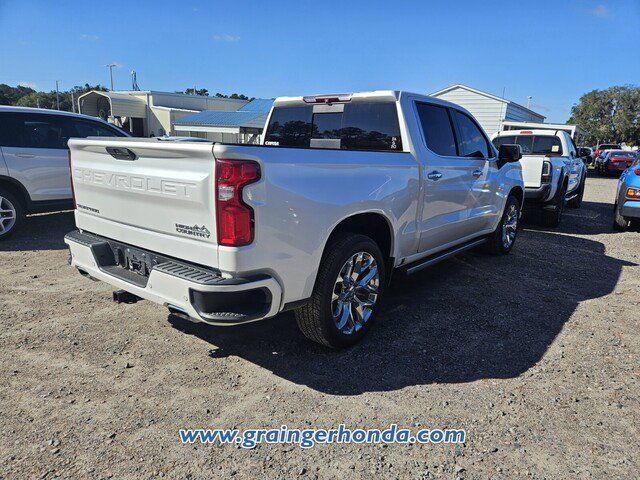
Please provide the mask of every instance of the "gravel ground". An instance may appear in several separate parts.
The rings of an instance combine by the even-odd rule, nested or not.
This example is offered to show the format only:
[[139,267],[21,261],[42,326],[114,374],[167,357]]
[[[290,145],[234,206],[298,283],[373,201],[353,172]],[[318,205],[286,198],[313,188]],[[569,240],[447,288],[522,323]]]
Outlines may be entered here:
[[[396,277],[377,325],[361,344],[347,351],[332,352],[307,341],[298,331],[291,313],[254,325],[224,329],[195,325],[168,317],[164,308],[144,301],[131,306],[111,303],[109,285],[88,281],[68,267],[63,235],[74,227],[70,212],[32,217],[23,231],[0,245],[0,430],[0,478],[213,478],[368,478],[375,474],[385,478],[638,478],[639,380],[639,232],[614,233],[611,228],[615,179],[589,178],[582,210],[567,210],[562,227],[553,231],[525,225],[512,255],[500,259],[470,252],[408,278]],[[262,445],[248,451],[232,446],[180,445],[177,429],[188,427],[334,427],[341,423],[354,428],[383,428],[393,423],[403,427],[466,428],[465,445],[325,445],[306,450],[288,445]]]

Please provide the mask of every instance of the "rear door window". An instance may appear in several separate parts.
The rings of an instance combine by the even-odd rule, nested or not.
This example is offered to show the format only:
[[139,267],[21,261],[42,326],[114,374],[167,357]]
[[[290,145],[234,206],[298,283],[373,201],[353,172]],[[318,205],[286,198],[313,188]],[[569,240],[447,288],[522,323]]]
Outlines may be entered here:
[[[327,148],[350,150],[402,151],[402,145],[396,105],[392,102],[356,102],[344,104],[343,112],[313,112],[313,105],[275,107],[265,134],[265,145],[310,148],[314,146],[322,145]],[[329,142],[312,142],[312,139],[323,140],[332,140]]]
[[439,155],[446,156],[456,156],[458,155],[453,127],[449,113],[447,108],[435,105],[423,103],[417,103],[417,111],[427,146],[430,150]]
[[478,158],[491,158],[493,154],[489,147],[487,139],[475,122],[467,115],[457,110],[452,109],[452,113],[458,127],[458,148],[460,156]]
[[32,148],[63,149],[67,148],[67,142],[72,132],[67,127],[61,120],[61,116],[57,115],[22,113],[7,112],[0,115],[0,142],[6,147]]

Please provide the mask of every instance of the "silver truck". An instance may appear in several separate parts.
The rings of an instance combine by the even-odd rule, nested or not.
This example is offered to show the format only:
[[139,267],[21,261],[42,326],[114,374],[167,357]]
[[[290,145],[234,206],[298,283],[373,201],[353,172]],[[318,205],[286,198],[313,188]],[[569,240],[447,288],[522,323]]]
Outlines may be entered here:
[[277,98],[269,115],[261,145],[163,141],[159,139],[75,139],[70,142],[73,185],[75,189],[77,230],[65,237],[71,253],[71,264],[86,276],[115,286],[114,299],[122,303],[146,299],[165,305],[174,315],[215,325],[233,325],[267,318],[293,308],[301,330],[311,339],[334,348],[349,346],[363,337],[373,323],[393,269],[410,274],[466,249],[481,246],[493,254],[505,255],[514,247],[524,194],[519,147],[507,144],[496,149],[471,115],[459,106],[422,95],[393,91]]

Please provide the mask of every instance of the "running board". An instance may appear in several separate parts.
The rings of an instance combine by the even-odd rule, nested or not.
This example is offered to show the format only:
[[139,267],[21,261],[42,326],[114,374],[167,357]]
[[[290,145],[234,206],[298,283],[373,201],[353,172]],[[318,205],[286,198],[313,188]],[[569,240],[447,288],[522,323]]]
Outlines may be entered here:
[[483,244],[487,242],[487,238],[484,237],[452,248],[432,255],[425,259],[419,260],[410,266],[405,267],[406,274],[410,275],[435,264],[465,251]]

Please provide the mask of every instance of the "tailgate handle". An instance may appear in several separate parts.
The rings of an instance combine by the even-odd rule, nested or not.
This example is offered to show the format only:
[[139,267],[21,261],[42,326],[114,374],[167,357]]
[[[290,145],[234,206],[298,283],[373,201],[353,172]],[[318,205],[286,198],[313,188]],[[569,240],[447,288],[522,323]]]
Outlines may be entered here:
[[127,160],[131,161],[136,160],[137,156],[134,152],[126,148],[106,147],[106,151],[113,157],[119,160]]

